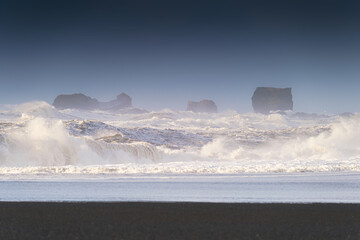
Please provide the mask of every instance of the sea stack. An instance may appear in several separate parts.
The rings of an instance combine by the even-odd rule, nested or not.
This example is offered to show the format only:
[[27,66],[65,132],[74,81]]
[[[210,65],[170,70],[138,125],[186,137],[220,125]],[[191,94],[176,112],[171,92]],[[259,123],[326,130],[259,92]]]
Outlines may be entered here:
[[131,97],[124,93],[119,94],[116,99],[108,102],[100,102],[96,99],[85,95],[81,93],[75,93],[77,94],[61,95],[57,96],[54,101],[53,105],[58,109],[71,109],[94,110],[98,109],[101,110],[116,110],[128,108],[132,108],[132,102]]
[[187,107],[187,111],[199,112],[212,113],[216,113],[217,111],[217,107],[214,101],[210,100],[201,100],[200,102],[190,101],[188,103]]
[[99,108],[99,104],[98,100],[85,95],[80,93],[75,93],[77,94],[64,95],[60,95],[55,98],[53,105],[55,107],[58,109],[66,109],[71,108],[75,109],[90,110],[98,109]]
[[254,112],[259,113],[267,114],[271,111],[280,111],[293,110],[293,104],[292,97],[291,88],[284,88],[262,87],[257,87],[252,97],[252,104]]
[[116,99],[108,102],[101,102],[100,105],[100,109],[114,111],[132,107],[132,100],[130,96],[129,97],[126,93],[122,93],[118,95]]
[[133,107],[132,106],[132,100],[130,96],[125,93],[122,93],[118,95],[116,101],[117,99],[117,103],[123,108]]

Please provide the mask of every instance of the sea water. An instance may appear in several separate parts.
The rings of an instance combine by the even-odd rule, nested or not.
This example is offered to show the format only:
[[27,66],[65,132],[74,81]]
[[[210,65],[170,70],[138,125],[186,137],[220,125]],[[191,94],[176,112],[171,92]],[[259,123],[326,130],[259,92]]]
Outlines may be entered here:
[[57,110],[45,102],[33,102],[15,106],[4,105],[0,106],[0,201],[195,201],[218,202],[360,202],[360,116],[356,114],[309,114],[289,112],[265,115],[252,113],[240,114],[235,111],[229,111],[213,114],[166,110],[137,114],[128,114],[101,111]]
[[311,173],[297,174],[283,174],[248,174],[226,175],[203,175],[167,176],[108,176],[104,178],[88,178],[83,176],[75,178],[64,178],[46,179],[38,177],[37,179],[6,180],[0,181],[0,201],[102,201],[106,202],[123,201],[152,201],[175,202],[183,201],[190,202],[228,202],[232,203],[247,202],[253,202],[266,203],[270,202],[303,203],[323,202],[328,203],[360,203],[360,174],[348,173],[327,173],[315,174]]

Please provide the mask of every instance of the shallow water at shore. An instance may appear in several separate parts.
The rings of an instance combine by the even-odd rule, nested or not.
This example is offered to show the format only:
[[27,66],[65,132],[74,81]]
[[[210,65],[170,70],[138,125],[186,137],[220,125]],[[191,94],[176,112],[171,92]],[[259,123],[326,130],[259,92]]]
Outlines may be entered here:
[[120,201],[187,202],[250,202],[257,203],[274,202],[297,203],[360,203],[360,174],[354,173],[305,173],[301,174],[255,174],[233,175],[190,175],[186,176],[180,175],[168,175],[158,176],[154,175],[130,176],[119,176],[115,175],[105,177],[95,176],[61,176],[49,178],[43,176],[19,179],[1,179],[0,184],[0,201],[104,201],[109,202]]

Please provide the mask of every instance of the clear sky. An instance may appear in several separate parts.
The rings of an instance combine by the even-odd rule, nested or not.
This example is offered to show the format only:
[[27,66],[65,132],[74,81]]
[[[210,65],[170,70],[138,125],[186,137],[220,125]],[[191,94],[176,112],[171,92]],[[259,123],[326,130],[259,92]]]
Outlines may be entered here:
[[58,94],[81,92],[102,101],[114,99],[118,93],[125,92],[131,96],[135,106],[153,110],[168,108],[180,110],[185,109],[188,100],[213,99],[221,110],[234,109],[240,112],[252,111],[251,102],[252,93],[257,86],[289,87],[293,88],[294,111],[313,112],[360,112],[360,1],[313,0],[289,1],[256,0],[252,1],[216,0],[147,1],[143,0],[78,0],[32,0],[1,0],[0,5],[0,104],[12,104],[35,100],[43,100],[51,103]]

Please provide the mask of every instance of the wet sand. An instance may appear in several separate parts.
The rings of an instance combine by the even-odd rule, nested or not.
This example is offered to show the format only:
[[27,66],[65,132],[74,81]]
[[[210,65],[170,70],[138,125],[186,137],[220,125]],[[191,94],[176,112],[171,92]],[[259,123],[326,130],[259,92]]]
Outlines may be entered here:
[[223,203],[182,203],[136,202],[116,202],[112,203],[94,202],[83,203],[61,202],[0,202],[0,239],[328,239],[360,239],[360,204],[293,204]]

